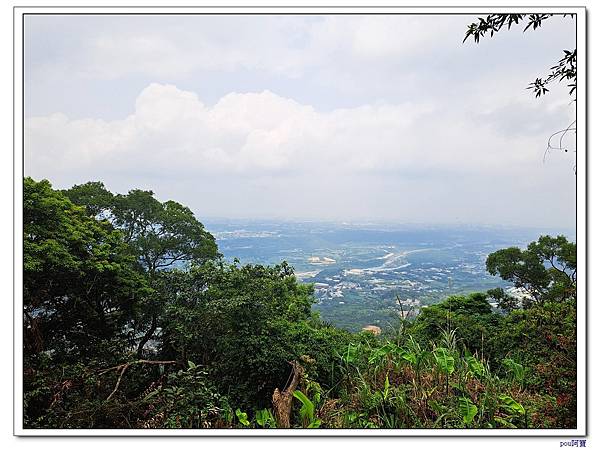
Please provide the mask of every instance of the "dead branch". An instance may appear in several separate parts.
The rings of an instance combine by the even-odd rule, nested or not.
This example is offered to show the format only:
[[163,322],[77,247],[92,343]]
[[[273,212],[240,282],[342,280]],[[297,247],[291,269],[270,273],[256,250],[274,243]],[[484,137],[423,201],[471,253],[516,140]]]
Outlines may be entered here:
[[120,385],[123,376],[127,369],[131,366],[141,364],[160,365],[175,364],[179,361],[171,361],[149,360],[137,360],[118,365],[110,368],[104,369],[99,372],[99,376],[114,370],[120,372],[118,379],[115,386],[113,390],[110,394],[106,399],[106,401],[110,400],[117,391]]
[[287,387],[281,393],[277,387],[273,394],[272,399],[277,425],[280,428],[290,428],[290,417],[293,398],[293,394],[299,383],[304,372],[303,368],[297,361],[289,362],[292,367],[291,381]]

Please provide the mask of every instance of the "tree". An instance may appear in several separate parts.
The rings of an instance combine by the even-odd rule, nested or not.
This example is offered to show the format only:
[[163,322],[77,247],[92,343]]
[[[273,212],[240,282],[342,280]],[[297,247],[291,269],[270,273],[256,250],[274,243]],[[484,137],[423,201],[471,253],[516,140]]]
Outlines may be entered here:
[[89,216],[101,219],[106,219],[109,215],[111,206],[113,205],[114,197],[112,193],[107,190],[102,182],[90,182],[80,185],[74,185],[71,189],[60,191],[71,200],[74,204],[84,206]]
[[291,324],[310,319],[313,300],[312,287],[298,283],[291,268],[286,264],[272,266],[227,264],[222,261],[215,262],[211,261],[185,272],[177,271],[160,274],[161,282],[165,283],[166,309],[161,325],[162,357],[170,359],[188,359],[211,368],[221,388],[235,400],[247,406],[257,401],[268,407],[275,386],[283,388],[289,372],[289,361],[300,357],[295,351],[296,342],[288,336]]
[[554,238],[550,236],[541,236],[537,242],[531,242],[525,250],[513,247],[497,251],[489,255],[486,261],[486,266],[489,273],[493,275],[498,275],[503,279],[514,283],[515,287],[524,289],[529,295],[529,299],[524,299],[522,307],[529,307],[534,303],[542,303],[546,301],[562,301],[574,297],[576,293],[576,244],[570,242],[563,236],[558,236]]
[[84,209],[75,205],[61,193],[52,189],[51,184],[46,180],[37,182],[28,177],[24,181],[23,225],[24,231],[24,321],[25,355],[33,355],[47,350],[57,357],[68,357],[88,359],[102,353],[114,352],[113,344],[121,346],[125,341],[126,325],[132,321],[140,301],[149,292],[145,281],[135,269],[135,259],[130,256],[122,234],[107,222],[99,222],[89,217]]
[[494,338],[491,342],[494,348],[490,354],[497,363],[508,357],[521,363],[526,368],[525,385],[531,392],[541,392],[554,398],[546,407],[545,415],[550,422],[547,426],[551,428],[576,428],[578,418],[577,409],[577,338],[577,308],[575,299],[568,299],[562,302],[549,302],[533,305],[529,308],[515,310],[506,315],[495,331]]
[[136,189],[129,191],[127,195],[120,194],[112,195],[101,182],[89,182],[82,185],[76,185],[64,192],[74,203],[85,207],[90,216],[108,219],[116,228],[123,231],[126,242],[130,244],[131,248],[151,277],[160,269],[170,267],[179,262],[195,262],[200,263],[218,256],[217,247],[213,236],[205,230],[203,224],[197,220],[190,209],[174,201],[161,202],[156,199],[153,192]]
[[145,271],[150,286],[155,291],[147,300],[146,313],[137,328],[144,326],[138,345],[138,356],[141,357],[145,345],[154,335],[158,327],[159,317],[162,310],[162,292],[157,290],[157,273],[162,270],[171,269],[178,263],[200,263],[220,257],[214,237],[204,229],[203,224],[197,220],[190,209],[174,201],[161,202],[155,198],[153,192],[136,189],[124,194],[112,195],[101,182],[90,182],[83,185],[77,185],[64,193],[73,201],[85,207],[89,215],[96,217],[104,217],[111,222],[113,226],[122,231],[131,252],[137,259]]
[[513,295],[511,295],[501,288],[494,288],[487,291],[487,295],[492,299],[496,301],[499,308],[505,311],[511,311],[515,309],[519,308],[521,301]]
[[409,329],[409,333],[414,335],[419,340],[424,343],[432,341],[439,341],[444,330],[455,330],[457,338],[472,352],[477,352],[481,354],[484,350],[483,346],[485,341],[486,349],[493,334],[494,327],[498,324],[499,314],[493,314],[491,306],[487,300],[486,294],[480,293],[473,293],[468,295],[452,295],[442,302],[422,309]]

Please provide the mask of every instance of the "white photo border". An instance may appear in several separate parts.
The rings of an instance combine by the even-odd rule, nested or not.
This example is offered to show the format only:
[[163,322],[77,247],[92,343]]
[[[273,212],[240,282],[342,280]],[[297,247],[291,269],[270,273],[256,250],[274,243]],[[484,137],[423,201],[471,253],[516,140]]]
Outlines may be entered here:
[[[588,372],[587,327],[588,315],[587,292],[587,173],[587,94],[586,7],[580,7],[446,7],[432,7],[292,6],[264,7],[260,6],[152,7],[139,6],[111,7],[51,7],[15,6],[13,10],[13,34],[14,66],[13,81],[14,113],[13,144],[14,227],[13,344],[14,393],[13,402],[13,433],[17,436],[294,436],[357,436],[486,437],[582,437],[588,434]],[[24,429],[23,424],[23,352],[22,348],[23,266],[23,226],[24,120],[24,16],[33,14],[56,15],[78,14],[83,15],[109,14],[114,15],[191,15],[251,15],[289,15],[370,14],[479,15],[508,12],[513,13],[548,13],[576,15],[576,46],[579,56],[576,113],[577,126],[576,141],[576,233],[578,269],[577,302],[577,429],[500,430],[474,429],[275,429],[200,429],[194,430],[144,429]]]

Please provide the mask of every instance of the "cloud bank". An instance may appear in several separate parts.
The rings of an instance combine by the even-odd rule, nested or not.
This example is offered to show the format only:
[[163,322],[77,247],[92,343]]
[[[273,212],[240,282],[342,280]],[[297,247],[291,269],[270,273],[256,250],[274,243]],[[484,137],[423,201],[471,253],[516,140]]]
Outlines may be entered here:
[[26,77],[25,172],[35,178],[47,178],[60,188],[91,180],[103,180],[111,190],[122,192],[137,187],[154,190],[161,199],[172,198],[188,205],[201,216],[264,217],[415,222],[461,222],[572,227],[574,220],[573,154],[552,153],[546,163],[542,162],[548,136],[571,122],[573,111],[563,90],[543,99],[533,99],[523,87],[554,60],[555,50],[571,39],[569,22],[559,21],[529,36],[519,32],[496,36],[474,47],[460,44],[469,16],[309,16],[305,17],[204,17],[30,18],[26,30]]

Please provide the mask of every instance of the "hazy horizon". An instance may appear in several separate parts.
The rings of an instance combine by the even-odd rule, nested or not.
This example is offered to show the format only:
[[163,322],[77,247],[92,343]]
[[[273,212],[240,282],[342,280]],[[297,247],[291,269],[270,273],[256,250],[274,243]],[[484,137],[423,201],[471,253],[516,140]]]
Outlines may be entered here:
[[575,230],[575,179],[572,153],[545,153],[548,137],[569,124],[575,115],[572,99],[561,84],[554,84],[550,94],[537,99],[525,87],[536,78],[545,74],[566,49],[575,47],[575,22],[569,18],[555,17],[535,31],[508,30],[479,42],[462,42],[467,26],[478,16],[461,15],[407,16],[30,16],[25,19],[25,175],[49,179],[57,189],[94,180],[103,181],[110,191],[123,193],[135,188],[152,190],[160,200],[172,199],[190,207],[201,221],[210,218],[446,224],[465,224]]

